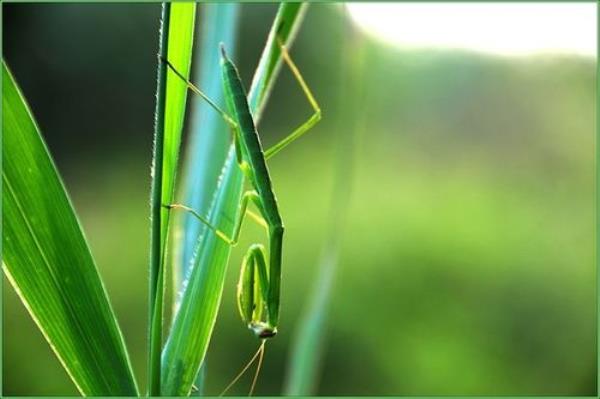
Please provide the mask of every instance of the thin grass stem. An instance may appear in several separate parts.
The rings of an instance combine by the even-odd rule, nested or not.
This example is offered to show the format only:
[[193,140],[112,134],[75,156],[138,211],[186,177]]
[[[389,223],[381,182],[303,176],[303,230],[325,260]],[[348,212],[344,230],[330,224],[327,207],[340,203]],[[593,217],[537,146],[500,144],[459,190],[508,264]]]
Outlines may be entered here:
[[161,347],[162,343],[162,313],[164,282],[164,275],[162,258],[161,225],[163,166],[164,128],[166,93],[167,67],[160,59],[166,59],[168,52],[168,37],[171,3],[162,3],[159,46],[159,57],[157,71],[157,85],[154,140],[152,164],[151,215],[151,222],[149,304],[148,373],[148,396],[160,395]]

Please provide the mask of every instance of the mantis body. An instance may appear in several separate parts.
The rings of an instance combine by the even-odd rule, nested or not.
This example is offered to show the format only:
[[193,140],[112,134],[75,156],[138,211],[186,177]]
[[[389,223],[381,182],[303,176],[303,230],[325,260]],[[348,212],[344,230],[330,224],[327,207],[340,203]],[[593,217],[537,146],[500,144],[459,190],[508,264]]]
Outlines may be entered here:
[[[232,131],[237,161],[252,189],[243,194],[240,206],[239,218],[234,225],[233,236],[229,237],[210,223],[208,219],[189,207],[179,204],[165,205],[169,208],[177,208],[189,211],[201,221],[221,239],[233,246],[237,244],[243,220],[247,214],[267,228],[269,243],[268,251],[263,244],[253,244],[243,258],[237,292],[238,306],[242,319],[257,337],[263,340],[259,352],[264,348],[264,339],[276,336],[279,318],[282,251],[284,228],[266,161],[305,133],[321,119],[321,111],[312,94],[281,41],[279,43],[283,59],[290,68],[315,112],[310,118],[281,141],[264,152],[253,118],[249,109],[246,92],[243,86],[236,67],[227,56],[223,44],[221,44],[221,60],[222,80],[228,112],[223,111],[200,90],[179,73],[167,60],[163,60],[180,78],[184,80],[190,89],[199,95],[224,118]],[[248,210],[248,206],[251,201],[259,211],[260,217]]]

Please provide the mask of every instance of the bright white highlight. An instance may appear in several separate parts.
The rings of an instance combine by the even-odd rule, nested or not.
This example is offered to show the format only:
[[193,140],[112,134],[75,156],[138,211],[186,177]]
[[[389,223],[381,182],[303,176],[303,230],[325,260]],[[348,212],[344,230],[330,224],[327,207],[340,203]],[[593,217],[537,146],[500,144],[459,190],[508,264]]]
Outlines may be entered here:
[[595,57],[597,45],[597,24],[596,3],[413,3],[349,3],[347,7],[352,19],[366,31],[390,43],[405,47],[455,48],[507,55],[526,55],[538,53],[572,53]]

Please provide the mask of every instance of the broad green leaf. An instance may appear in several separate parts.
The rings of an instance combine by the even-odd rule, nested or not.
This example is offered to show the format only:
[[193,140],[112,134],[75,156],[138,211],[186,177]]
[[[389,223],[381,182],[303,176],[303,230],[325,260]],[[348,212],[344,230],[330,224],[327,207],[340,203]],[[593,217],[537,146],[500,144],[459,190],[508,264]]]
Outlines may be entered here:
[[[167,67],[163,61],[158,59],[157,99],[155,133],[153,159],[153,173],[151,207],[150,291],[150,299],[149,316],[150,320],[149,341],[149,359],[148,366],[150,395],[160,395],[160,356],[162,344],[162,322],[166,249],[170,211],[162,206],[173,203],[175,180],[187,94],[187,85],[177,74]],[[195,3],[163,3],[159,55],[169,61],[186,79],[189,77],[193,40],[195,13]]]
[[[174,322],[163,352],[163,395],[189,395],[195,377],[204,359],[216,319],[218,309],[221,299],[228,260],[230,255],[231,247],[211,233],[200,227],[194,246],[190,270],[183,280],[181,298]],[[211,192],[208,208],[197,210],[208,217],[211,223],[227,234],[232,235],[234,222],[238,216],[238,211],[243,185],[243,176],[236,162],[234,148],[231,141],[226,140],[219,149],[213,150],[225,154],[224,161],[217,163],[217,159],[199,157],[198,161],[191,161],[192,166],[210,162],[214,164],[195,174],[196,179],[199,173],[210,173],[215,170],[219,171],[218,175],[206,177],[204,181],[218,181],[215,191]],[[251,110],[255,116],[259,116],[258,110],[262,109],[277,75],[277,71],[281,61],[280,49],[276,41],[275,33],[279,30],[279,37],[289,47],[300,24],[305,6],[298,3],[282,3],[273,24],[252,83],[249,95]],[[222,131],[207,131],[205,136],[222,134]],[[196,184],[195,180],[185,181],[185,185]],[[216,73],[212,78],[220,81],[220,73]],[[206,51],[219,51],[217,47]],[[190,177],[190,172],[186,170],[185,175]],[[224,43],[230,51],[229,43]],[[196,157],[196,153],[189,156]]]
[[13,77],[2,61],[3,93],[2,100],[3,120],[3,167],[2,174],[3,268],[8,278],[39,328],[82,395],[110,395],[137,396],[137,389],[123,339],[86,241],[63,185],[31,113]]

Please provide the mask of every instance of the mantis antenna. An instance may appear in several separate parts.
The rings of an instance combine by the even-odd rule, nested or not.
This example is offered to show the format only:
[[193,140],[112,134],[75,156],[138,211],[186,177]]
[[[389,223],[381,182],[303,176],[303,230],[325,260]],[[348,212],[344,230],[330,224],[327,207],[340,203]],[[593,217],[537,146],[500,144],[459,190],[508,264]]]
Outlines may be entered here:
[[263,338],[262,342],[257,351],[250,360],[236,376],[229,384],[219,395],[219,397],[223,396],[246,372],[255,361],[258,357],[258,363],[257,367],[252,383],[249,393],[249,396],[252,396],[261,368],[265,350],[265,344],[266,340]]

